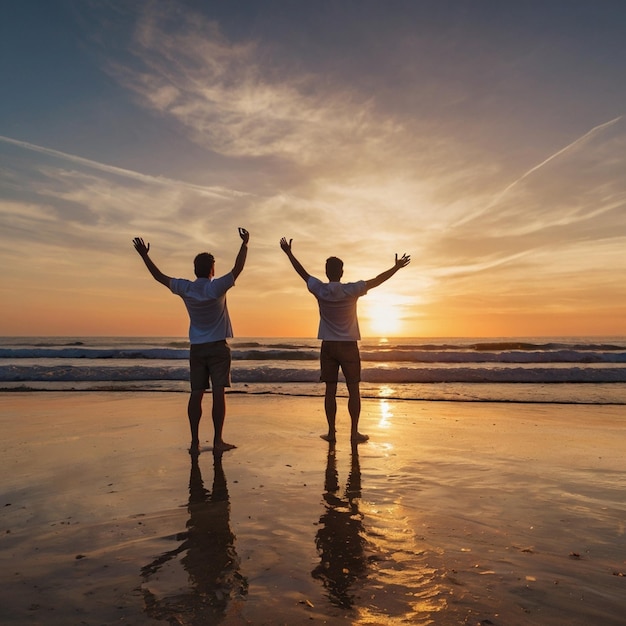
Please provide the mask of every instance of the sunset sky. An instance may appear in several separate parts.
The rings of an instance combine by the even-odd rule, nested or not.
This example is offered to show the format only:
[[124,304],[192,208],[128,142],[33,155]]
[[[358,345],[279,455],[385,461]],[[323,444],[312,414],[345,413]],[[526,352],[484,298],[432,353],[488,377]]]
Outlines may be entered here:
[[239,246],[238,225],[251,231],[248,264],[228,298],[236,336],[316,336],[317,305],[279,247],[280,236],[294,239],[294,252],[310,273],[324,279],[324,260],[333,254],[345,260],[344,280],[370,279],[393,265],[395,253],[410,253],[412,264],[359,301],[363,336],[509,336],[626,335],[626,3],[622,1],[536,0],[513,2],[498,0],[301,0],[227,1],[26,0],[5,5],[1,23],[0,176],[0,335],[187,335],[187,318],[181,301],[152,279],[131,244],[135,235],[150,241],[152,258],[167,275],[192,278],[192,257],[201,250],[215,253],[217,275],[231,270]]

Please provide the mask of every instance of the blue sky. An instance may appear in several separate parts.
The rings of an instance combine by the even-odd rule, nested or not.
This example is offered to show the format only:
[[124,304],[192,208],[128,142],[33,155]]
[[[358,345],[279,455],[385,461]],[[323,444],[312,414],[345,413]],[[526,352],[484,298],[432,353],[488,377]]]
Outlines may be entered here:
[[205,249],[216,253],[218,274],[231,268],[238,245],[236,226],[245,225],[252,233],[249,262],[229,300],[237,335],[314,335],[315,305],[277,245],[281,236],[293,237],[295,253],[311,273],[322,277],[325,257],[338,254],[346,263],[345,280],[368,279],[392,265],[395,253],[411,253],[411,265],[362,300],[361,311],[365,334],[450,335],[515,335],[626,334],[625,242],[626,236],[625,4],[621,2],[373,1],[300,2],[52,1],[12,3],[3,11],[1,68],[5,97],[0,100],[0,261],[6,269],[0,282],[6,309],[0,318],[0,334],[185,334],[186,322],[180,304],[149,278],[129,243],[136,234],[151,242],[154,261],[169,275],[190,276],[192,255]]

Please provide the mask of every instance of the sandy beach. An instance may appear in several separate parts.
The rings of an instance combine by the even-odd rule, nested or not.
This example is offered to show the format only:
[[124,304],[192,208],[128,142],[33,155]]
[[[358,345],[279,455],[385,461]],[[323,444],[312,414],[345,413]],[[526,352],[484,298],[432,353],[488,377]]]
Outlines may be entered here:
[[[364,400],[361,427],[372,439],[354,452],[349,445],[345,399],[340,402],[338,441],[333,448],[319,438],[325,426],[321,398],[229,394],[225,438],[239,447],[215,459],[207,443],[196,460],[189,453],[185,393],[41,392],[0,394],[2,527],[0,604],[3,624],[368,624],[623,625],[626,612],[626,473],[624,469],[624,408],[619,406],[425,402]],[[209,414],[200,428],[204,440],[212,437]]]

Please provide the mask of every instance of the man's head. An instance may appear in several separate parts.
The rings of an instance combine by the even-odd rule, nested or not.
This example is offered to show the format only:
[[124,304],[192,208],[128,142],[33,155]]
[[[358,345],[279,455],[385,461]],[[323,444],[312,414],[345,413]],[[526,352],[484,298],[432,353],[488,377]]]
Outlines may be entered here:
[[336,257],[329,257],[326,261],[326,274],[329,280],[332,282],[340,281],[343,274],[343,261]]
[[194,270],[196,277],[200,278],[201,277],[209,278],[213,276],[214,268],[214,258],[212,254],[204,252],[197,255],[194,260]]

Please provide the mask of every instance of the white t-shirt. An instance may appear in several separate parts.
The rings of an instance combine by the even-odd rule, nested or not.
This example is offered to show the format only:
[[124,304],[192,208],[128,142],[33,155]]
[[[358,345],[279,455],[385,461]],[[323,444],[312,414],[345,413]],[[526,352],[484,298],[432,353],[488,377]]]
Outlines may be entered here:
[[311,275],[307,281],[307,288],[317,299],[319,307],[320,319],[318,338],[323,340],[338,341],[355,341],[361,339],[357,316],[357,301],[359,297],[367,293],[366,281],[361,281],[350,283],[332,282],[324,283]]
[[194,281],[183,279],[170,279],[170,290],[183,299],[190,318],[189,337],[191,344],[205,343],[223,340],[233,336],[232,328],[226,302],[226,292],[235,284],[234,276],[231,272],[217,279],[198,278]]

